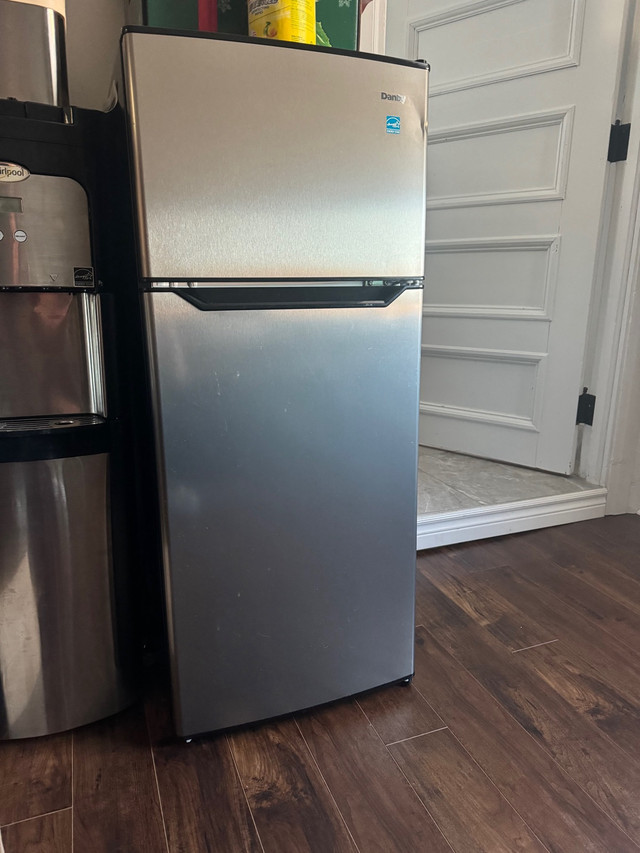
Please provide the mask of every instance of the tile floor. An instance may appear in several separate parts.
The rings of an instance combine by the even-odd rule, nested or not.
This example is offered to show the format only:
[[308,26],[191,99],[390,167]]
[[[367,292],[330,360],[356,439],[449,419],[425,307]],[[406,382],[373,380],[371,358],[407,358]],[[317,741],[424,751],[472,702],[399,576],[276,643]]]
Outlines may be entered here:
[[578,477],[557,475],[427,447],[419,447],[418,499],[418,515],[425,515],[462,510],[475,507],[502,504],[517,501],[588,490],[598,487]]

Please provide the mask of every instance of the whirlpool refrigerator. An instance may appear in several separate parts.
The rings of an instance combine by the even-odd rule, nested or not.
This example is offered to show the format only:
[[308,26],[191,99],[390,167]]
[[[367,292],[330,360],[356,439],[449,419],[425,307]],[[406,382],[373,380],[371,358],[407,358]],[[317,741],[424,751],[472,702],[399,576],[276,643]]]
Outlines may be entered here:
[[145,320],[159,484],[166,600],[176,729],[183,736],[270,718],[411,677],[413,668],[418,393],[424,243],[427,64],[258,40],[128,28],[123,35],[124,76],[137,218],[139,278]]

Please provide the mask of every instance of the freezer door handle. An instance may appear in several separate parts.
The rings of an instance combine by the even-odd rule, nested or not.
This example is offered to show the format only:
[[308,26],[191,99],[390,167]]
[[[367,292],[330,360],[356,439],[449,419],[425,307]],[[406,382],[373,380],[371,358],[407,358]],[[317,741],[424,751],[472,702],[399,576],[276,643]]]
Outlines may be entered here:
[[421,284],[393,284],[344,286],[322,285],[318,286],[282,287],[211,288],[177,289],[172,291],[202,311],[239,310],[260,310],[350,308],[383,308],[391,304],[403,292],[409,288],[422,288]]

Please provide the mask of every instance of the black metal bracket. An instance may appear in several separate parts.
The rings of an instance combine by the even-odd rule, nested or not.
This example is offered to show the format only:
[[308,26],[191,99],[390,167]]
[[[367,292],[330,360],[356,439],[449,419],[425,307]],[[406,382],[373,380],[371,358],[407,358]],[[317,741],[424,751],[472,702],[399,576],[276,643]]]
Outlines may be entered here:
[[613,163],[627,160],[631,124],[621,124],[620,120],[616,120],[615,124],[611,125],[607,161]]
[[576,419],[576,424],[585,424],[591,426],[593,425],[594,413],[595,410],[596,396],[588,393],[588,388],[584,386],[583,392],[578,399],[578,403]]

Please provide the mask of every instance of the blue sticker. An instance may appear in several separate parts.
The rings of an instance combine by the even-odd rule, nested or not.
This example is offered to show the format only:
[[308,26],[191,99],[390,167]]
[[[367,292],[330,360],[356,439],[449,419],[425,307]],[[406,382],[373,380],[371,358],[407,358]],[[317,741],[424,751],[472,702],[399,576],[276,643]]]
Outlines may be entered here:
[[401,125],[400,117],[396,116],[388,115],[386,118],[386,132],[392,134],[399,134]]

